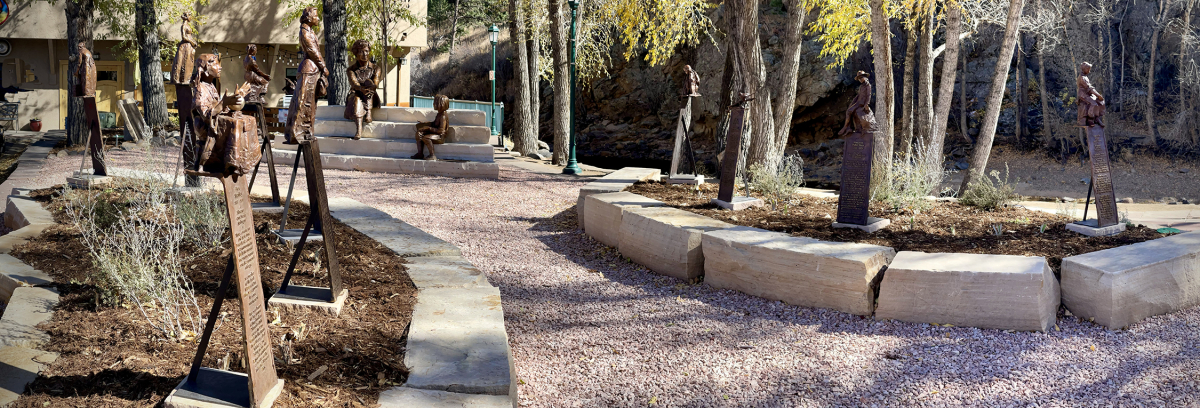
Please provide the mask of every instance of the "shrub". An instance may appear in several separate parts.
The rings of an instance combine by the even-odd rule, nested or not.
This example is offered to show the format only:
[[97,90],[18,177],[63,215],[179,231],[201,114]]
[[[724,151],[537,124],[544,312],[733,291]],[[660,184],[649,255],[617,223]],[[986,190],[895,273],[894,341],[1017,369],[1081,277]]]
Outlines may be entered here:
[[753,164],[748,170],[751,177],[751,187],[763,194],[771,208],[776,211],[788,208],[790,200],[797,188],[803,186],[803,160],[797,156],[787,156],[782,159],[775,171],[771,171],[768,167],[760,163]]
[[943,170],[941,165],[943,158],[940,152],[934,152],[928,148],[918,148],[911,157],[904,157],[896,158],[892,164],[892,179],[887,183],[880,184],[873,192],[874,200],[882,202],[897,212],[905,210],[919,212],[931,208],[934,202],[926,198],[944,182],[951,172]]
[[958,202],[964,205],[976,207],[984,210],[991,211],[1013,204],[1019,197],[1015,190],[1015,185],[1009,182],[1009,173],[1007,163],[1004,178],[1000,178],[1000,172],[996,170],[991,171],[990,177],[983,177],[972,171],[975,181],[969,184],[966,191],[964,191]]

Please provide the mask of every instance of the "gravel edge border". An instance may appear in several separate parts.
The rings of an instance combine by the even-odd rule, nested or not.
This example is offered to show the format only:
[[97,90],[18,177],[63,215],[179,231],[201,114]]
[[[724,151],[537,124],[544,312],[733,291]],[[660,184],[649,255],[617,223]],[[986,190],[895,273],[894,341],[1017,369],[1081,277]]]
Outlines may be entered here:
[[[57,359],[59,354],[36,349],[48,335],[34,327],[39,323],[50,319],[59,301],[59,295],[54,289],[45,287],[49,280],[10,275],[15,271],[4,270],[13,267],[24,267],[44,276],[41,272],[18,260],[7,255],[11,248],[41,234],[47,224],[30,224],[26,221],[31,218],[51,218],[51,214],[39,205],[23,209],[11,204],[14,197],[20,198],[28,194],[28,190],[13,188],[13,195],[8,196],[7,210],[21,213],[19,219],[27,223],[21,227],[9,233],[3,245],[4,263],[16,263],[0,270],[0,284],[12,289],[1,293],[0,296],[7,296],[6,303],[16,298],[16,303],[9,303],[4,314],[0,319],[0,327],[18,326],[27,328],[19,331],[6,330],[0,333],[0,398],[0,406],[6,406],[18,398],[26,385],[32,382],[43,369]],[[27,289],[41,292],[30,295],[37,297],[17,296],[18,292]],[[34,212],[26,215],[21,211]]]

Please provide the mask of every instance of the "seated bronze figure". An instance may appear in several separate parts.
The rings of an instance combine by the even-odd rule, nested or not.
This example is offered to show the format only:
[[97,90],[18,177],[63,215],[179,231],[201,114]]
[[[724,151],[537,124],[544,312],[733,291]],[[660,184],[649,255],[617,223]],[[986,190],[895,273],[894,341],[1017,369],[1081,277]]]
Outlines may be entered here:
[[370,61],[370,43],[365,40],[358,40],[353,45],[352,52],[356,62],[347,69],[348,78],[352,90],[347,96],[345,103],[344,119],[356,121],[356,132],[352,139],[357,140],[361,138],[363,130],[363,124],[373,122],[371,109],[380,106],[380,99],[375,90],[382,78],[382,71],[379,66]]
[[858,88],[856,97],[851,105],[846,111],[846,118],[844,128],[837,134],[842,135],[850,133],[865,132],[872,132],[876,130],[876,122],[870,106],[872,91],[872,85],[867,81],[868,75],[865,71],[858,71],[855,79],[861,83]]
[[1081,74],[1077,79],[1078,126],[1085,127],[1097,126],[1104,127],[1103,118],[1105,114],[1105,98],[1091,85],[1089,77],[1092,67],[1091,63],[1083,62],[1080,67]]
[[[416,131],[415,135],[418,152],[412,158],[414,159],[437,160],[433,145],[436,144],[443,144],[448,128],[448,117],[446,112],[449,108],[449,100],[447,96],[443,95],[436,95],[434,98],[434,106],[437,111],[437,114],[433,122],[421,122],[416,125]],[[423,150],[428,149],[429,155],[425,157]]]
[[245,96],[251,92],[252,85],[247,83],[242,85],[234,95],[220,95],[214,83],[220,77],[221,67],[219,57],[213,54],[202,54],[196,58],[196,72],[194,77],[195,91],[193,97],[193,122],[195,130],[195,138],[199,151],[199,165],[203,171],[212,173],[244,175],[253,171],[255,164],[261,159],[260,142],[257,123],[253,116],[243,115],[241,111],[245,104]]

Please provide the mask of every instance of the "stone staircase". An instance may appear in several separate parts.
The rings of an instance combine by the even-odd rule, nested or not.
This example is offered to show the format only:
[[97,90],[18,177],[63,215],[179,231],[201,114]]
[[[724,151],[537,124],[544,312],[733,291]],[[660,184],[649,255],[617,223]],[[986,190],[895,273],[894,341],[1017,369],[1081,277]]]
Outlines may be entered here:
[[[497,178],[499,166],[494,162],[490,131],[483,112],[471,110],[447,110],[450,125],[443,144],[434,146],[438,157],[444,161],[432,162],[410,159],[417,151],[415,129],[417,122],[430,122],[436,117],[436,111],[430,109],[399,107],[384,107],[373,110],[373,123],[365,125],[361,140],[349,139],[355,134],[355,122],[343,118],[344,106],[321,106],[317,109],[314,131],[318,138],[324,166],[329,169],[354,170],[378,172],[427,174],[457,177]],[[278,140],[273,144],[276,166],[289,166],[294,163],[296,146],[283,144]]]

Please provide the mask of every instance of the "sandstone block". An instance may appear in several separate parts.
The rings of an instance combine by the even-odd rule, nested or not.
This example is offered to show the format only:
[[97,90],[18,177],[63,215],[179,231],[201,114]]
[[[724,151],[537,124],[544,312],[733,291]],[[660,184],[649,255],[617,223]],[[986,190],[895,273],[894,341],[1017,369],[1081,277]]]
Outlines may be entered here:
[[664,207],[644,207],[642,208],[625,208],[620,222],[619,247],[621,254],[629,258],[633,261],[661,274],[686,280],[698,277],[704,273],[704,255],[701,247],[702,235],[707,232],[736,227],[734,225],[676,208]]
[[467,288],[490,286],[485,275],[471,263],[461,256],[433,256],[409,258],[405,265],[408,275],[418,289],[450,287]]
[[626,208],[652,207],[663,206],[662,202],[632,193],[620,191],[586,196],[588,214],[586,218],[584,228],[588,235],[600,242],[611,247],[618,247],[620,243],[622,217]]
[[460,393],[515,396],[515,376],[504,323],[504,316],[499,289],[492,287],[469,288],[429,288],[421,290],[413,310],[404,364],[411,372],[404,387]]
[[588,195],[622,191],[626,188],[640,181],[659,181],[661,177],[661,171],[657,169],[630,167],[626,167],[611,173],[582,187],[577,200],[577,214],[579,227],[585,229],[585,199]]
[[44,209],[40,203],[26,196],[13,195],[8,197],[6,208],[4,212],[4,223],[9,229],[16,230],[32,224],[53,224],[54,220],[50,212]]
[[735,227],[702,234],[702,246],[705,263],[705,283],[717,288],[736,290],[748,294],[801,306],[828,308],[859,315],[872,314],[875,293],[872,283],[880,272],[896,254],[892,248],[866,244],[829,242],[747,227]]
[[331,215],[348,226],[378,241],[401,257],[442,256],[461,256],[460,248],[393,217],[388,214],[349,198],[337,197],[328,200]]
[[1191,232],[1126,246],[1064,258],[1062,268],[1062,302],[1073,314],[1086,318],[1094,318],[1096,323],[1115,329],[1128,326],[1151,316],[1169,313],[1200,304],[1200,232]]
[[31,348],[37,348],[49,340],[48,334],[37,329],[37,325],[49,320],[52,316],[53,308],[58,304],[59,298],[57,291],[53,289],[38,287],[20,287],[13,290],[13,294],[0,322],[0,346],[13,346]]
[[507,396],[466,394],[441,391],[415,389],[406,387],[394,387],[381,393],[379,397],[380,408],[405,408],[414,407],[437,408],[517,408],[516,399]]
[[12,296],[15,289],[22,286],[45,285],[50,284],[54,281],[49,275],[30,266],[7,254],[0,254],[0,300],[7,303]]
[[16,400],[24,392],[26,385],[34,381],[38,374],[48,365],[54,362],[58,357],[57,353],[48,352],[21,347],[0,346],[0,407],[7,406]]
[[936,323],[985,328],[1009,330],[1046,331],[1053,327],[1059,303],[1058,283],[1044,257],[950,253],[928,253],[905,251],[896,255],[883,277],[875,317],[921,323]]

